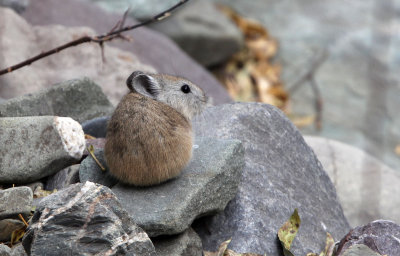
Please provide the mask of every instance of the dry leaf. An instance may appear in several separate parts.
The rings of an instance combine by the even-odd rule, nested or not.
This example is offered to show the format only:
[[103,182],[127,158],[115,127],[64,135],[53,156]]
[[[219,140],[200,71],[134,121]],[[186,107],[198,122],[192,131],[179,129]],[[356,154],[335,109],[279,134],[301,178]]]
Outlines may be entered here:
[[56,190],[58,189],[55,189],[52,191],[43,190],[41,186],[38,186],[35,190],[33,194],[33,197],[36,198],[40,198],[45,197],[58,191]]
[[400,156],[400,143],[395,149],[395,153]]
[[277,41],[270,37],[266,29],[259,23],[242,17],[231,9],[227,7],[219,7],[239,28],[245,37],[245,47],[239,52],[230,58],[223,67],[214,70],[214,73],[217,77],[226,87],[230,95],[237,101],[258,101],[274,105],[284,110],[287,110],[288,96],[280,78],[281,70],[280,66],[272,63],[272,58],[276,55],[278,47]]
[[278,237],[283,247],[284,252],[283,250],[285,256],[290,256],[294,255],[290,252],[290,248],[293,241],[297,233],[301,223],[300,217],[299,217],[297,208],[296,208],[288,221],[284,223],[278,232]]
[[11,235],[11,239],[10,244],[11,246],[17,242],[23,237],[25,233],[26,227],[22,227],[24,228],[18,229],[13,231]]

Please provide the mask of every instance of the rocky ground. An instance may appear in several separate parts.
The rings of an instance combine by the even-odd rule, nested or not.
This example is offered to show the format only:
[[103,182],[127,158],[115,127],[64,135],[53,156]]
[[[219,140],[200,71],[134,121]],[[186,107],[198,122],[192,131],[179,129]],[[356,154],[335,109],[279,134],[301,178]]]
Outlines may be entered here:
[[[399,179],[398,173],[361,150],[336,141],[314,137],[303,138],[298,129],[276,108],[269,105],[256,103],[233,103],[220,84],[204,69],[162,34],[144,28],[130,33],[134,42],[114,43],[105,47],[106,62],[102,62],[100,49],[95,44],[76,47],[15,72],[0,77],[0,159],[0,255],[202,255],[203,251],[216,251],[221,243],[232,238],[228,248],[240,253],[250,252],[262,255],[284,255],[277,236],[278,230],[297,207],[302,224],[291,248],[294,255],[323,252],[327,231],[337,243],[337,255],[400,255],[400,218],[397,199]],[[127,92],[123,81],[135,69],[183,75],[200,84],[216,103],[193,121],[196,136],[192,160],[180,176],[161,185],[144,188],[123,185],[109,176],[107,169],[103,172],[90,153],[89,146],[93,145],[95,158],[106,167],[103,152],[106,125],[116,103]],[[0,67],[10,65],[39,51],[84,34],[95,34],[111,28],[120,16],[107,13],[86,1],[67,1],[42,0],[34,1],[3,1],[0,4],[10,6],[21,12],[24,18],[9,8],[0,8]],[[214,30],[214,39],[223,45],[233,41],[232,48],[219,51],[221,60],[242,43],[236,31],[226,29],[228,34],[217,33],[222,29],[211,24],[224,24],[219,20],[205,21],[204,11],[200,13],[193,24],[209,25]],[[195,14],[189,10],[174,17],[177,23],[184,22]],[[209,2],[192,4],[203,11],[214,7]],[[207,52],[210,45],[202,45]],[[92,28],[72,27],[84,25]]]

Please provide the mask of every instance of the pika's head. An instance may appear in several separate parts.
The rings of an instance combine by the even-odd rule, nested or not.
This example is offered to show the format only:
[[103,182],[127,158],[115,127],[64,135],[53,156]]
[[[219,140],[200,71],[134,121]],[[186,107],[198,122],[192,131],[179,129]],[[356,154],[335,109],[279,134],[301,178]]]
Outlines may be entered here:
[[208,103],[208,98],[203,91],[203,90],[188,80],[184,78],[161,74],[150,74],[139,71],[136,71],[131,74],[127,80],[127,86],[132,91],[166,104],[175,109],[182,114],[190,121],[194,115],[201,113]]

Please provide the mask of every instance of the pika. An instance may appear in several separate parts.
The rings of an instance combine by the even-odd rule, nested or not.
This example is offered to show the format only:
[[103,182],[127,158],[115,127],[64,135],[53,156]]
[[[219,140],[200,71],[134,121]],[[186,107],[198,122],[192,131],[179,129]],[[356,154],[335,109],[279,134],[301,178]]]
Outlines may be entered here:
[[130,91],[121,101],[116,108],[108,124],[105,148],[105,157],[109,168],[110,174],[123,183],[139,186],[148,186],[158,184],[178,176],[191,159],[193,142],[191,120],[194,115],[200,114],[207,104],[208,98],[201,88],[184,78],[160,74],[150,74],[135,70],[129,77],[126,83]]

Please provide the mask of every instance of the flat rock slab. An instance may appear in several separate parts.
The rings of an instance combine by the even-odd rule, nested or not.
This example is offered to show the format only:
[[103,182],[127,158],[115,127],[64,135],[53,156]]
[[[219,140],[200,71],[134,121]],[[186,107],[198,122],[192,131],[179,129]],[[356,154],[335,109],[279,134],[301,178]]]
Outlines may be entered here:
[[180,233],[187,229],[196,218],[223,210],[227,204],[236,194],[241,174],[244,164],[243,156],[244,152],[240,141],[236,140],[223,140],[204,138],[200,138],[196,140],[194,147],[193,158],[181,175],[174,179],[157,186],[141,188],[118,184],[112,188],[113,191],[127,210],[134,221],[148,233],[150,237],[162,235],[171,235]]
[[68,117],[40,116],[32,117],[12,117],[0,118],[0,183],[25,183],[32,182],[53,174],[70,165],[76,163],[81,159],[85,144],[84,134],[80,124]]
[[42,90],[33,94],[17,97],[4,102],[0,104],[0,117],[43,116],[47,115],[54,116],[70,117],[80,122],[100,116],[112,114],[113,106],[102,91],[101,88],[88,78],[69,80],[55,85],[50,88]]
[[109,188],[89,182],[72,185],[65,189],[44,198],[37,207],[31,222],[23,239],[23,246],[29,255],[122,255],[142,255],[146,256],[155,255],[155,250],[153,245],[145,232],[134,223]]
[[15,187],[4,190],[0,190],[0,219],[4,219],[9,217],[16,218],[18,217],[18,214],[22,214],[26,216],[30,213],[32,207],[33,195],[32,190],[28,187]]
[[341,240],[337,250],[337,256],[349,256],[348,250],[357,245],[364,245],[368,247],[373,251],[379,253],[379,255],[396,256],[400,255],[400,225],[388,220],[378,220],[370,223],[366,225],[357,227],[352,230]]
[[310,136],[305,136],[306,141],[314,151],[326,171],[334,184],[345,215],[352,227],[363,225],[377,219],[390,219],[400,224],[400,196],[393,195],[400,195],[400,172],[392,169],[374,157],[362,150],[353,146],[345,144],[341,142],[325,138]]
[[171,236],[165,236],[161,238],[153,238],[152,241],[155,247],[157,255],[160,256],[203,256],[202,243],[200,238],[192,228],[189,229],[182,233],[177,235]]
[[227,206],[223,212],[211,217],[205,218],[195,229],[202,239],[205,250],[214,252],[222,242],[232,238],[229,248],[239,253],[244,253],[248,252],[271,255],[282,255],[282,250],[277,239],[277,233],[280,227],[289,219],[295,208],[298,208],[301,221],[301,226],[291,248],[294,255],[305,255],[310,252],[319,252],[324,249],[326,232],[331,233],[336,240],[342,238],[350,229],[337,198],[334,186],[310,147],[306,144],[300,133],[281,111],[270,105],[255,103],[237,103],[223,105],[207,109],[200,119],[194,121],[194,127],[198,136],[206,134],[222,139],[238,139],[242,141],[245,148],[245,159],[246,163],[237,195]]

